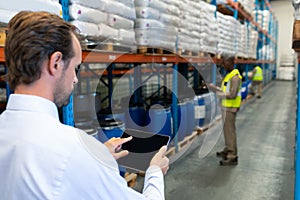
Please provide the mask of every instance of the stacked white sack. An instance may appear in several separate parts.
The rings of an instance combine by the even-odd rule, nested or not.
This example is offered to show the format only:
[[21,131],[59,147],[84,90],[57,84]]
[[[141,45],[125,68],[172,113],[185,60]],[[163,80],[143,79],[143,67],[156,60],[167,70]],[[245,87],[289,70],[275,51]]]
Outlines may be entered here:
[[267,31],[269,30],[270,16],[270,11],[268,10],[260,10],[256,11],[253,11],[253,17],[254,21],[255,21],[259,24],[261,28]]
[[81,32],[88,40],[90,42],[101,44],[102,43],[109,43],[133,46],[135,45],[135,39],[133,27],[134,25],[135,14],[133,0],[121,0],[117,1],[109,0],[71,0],[71,5],[69,6],[71,22],[79,28]]
[[207,3],[202,1],[200,1],[198,5],[199,5],[198,12],[199,16],[200,30],[199,28],[200,35],[199,39],[200,47],[200,51],[208,52],[216,54],[215,53],[217,52],[218,32],[218,25],[217,21],[215,17],[216,6]]
[[179,8],[175,5],[179,2],[176,0],[172,3],[168,4],[163,1],[155,0],[135,0],[135,7],[137,19],[135,21],[135,27],[136,41],[138,46],[154,47],[167,49],[171,51],[175,51],[175,46],[177,35],[177,28],[179,21],[178,15],[179,13]]
[[221,14],[223,13],[217,12],[217,18],[219,29],[218,27],[219,35],[219,39],[217,47],[218,49],[218,54],[226,54],[231,56],[235,56],[236,55],[237,47],[237,42],[238,44],[237,38],[239,38],[239,31],[237,30],[239,27],[237,23],[237,22],[238,21],[231,16]]

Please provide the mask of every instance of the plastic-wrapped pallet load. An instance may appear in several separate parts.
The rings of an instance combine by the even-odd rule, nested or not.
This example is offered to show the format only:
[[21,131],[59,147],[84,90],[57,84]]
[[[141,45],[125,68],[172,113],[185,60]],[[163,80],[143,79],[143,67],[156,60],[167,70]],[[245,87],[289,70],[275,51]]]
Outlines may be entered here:
[[268,31],[269,29],[270,15],[270,11],[268,10],[259,10],[257,11],[253,11],[253,16],[255,21],[259,24],[261,28]]
[[211,53],[215,53],[217,52],[218,32],[218,25],[215,16],[216,7],[215,6],[202,1],[200,1],[198,5],[199,5],[198,10],[199,10],[198,15],[199,13],[199,23],[200,27],[199,31],[200,33],[199,37],[200,47],[200,51],[210,52]]
[[137,18],[135,21],[135,27],[136,41],[138,46],[145,47],[152,47],[168,49],[168,50],[173,51],[175,50],[175,45],[177,33],[177,29],[176,25],[179,21],[178,17],[173,14],[175,13],[179,13],[179,9],[175,6],[164,3],[164,1],[152,0],[136,0],[135,3],[136,8],[135,9]]
[[77,4],[73,4],[69,6],[69,13],[71,20],[75,20],[89,22],[97,24],[99,23],[103,23],[107,21],[107,13],[105,13],[101,11],[96,9],[83,6]]
[[[134,0],[70,0],[71,4],[69,7],[71,19],[71,23],[77,25],[81,32],[86,38],[88,43],[90,42],[94,44],[102,44],[106,43],[124,46],[128,46],[130,48],[135,48],[134,24],[134,20],[136,17],[134,6]],[[96,31],[95,27],[97,27],[97,34],[94,32]]]

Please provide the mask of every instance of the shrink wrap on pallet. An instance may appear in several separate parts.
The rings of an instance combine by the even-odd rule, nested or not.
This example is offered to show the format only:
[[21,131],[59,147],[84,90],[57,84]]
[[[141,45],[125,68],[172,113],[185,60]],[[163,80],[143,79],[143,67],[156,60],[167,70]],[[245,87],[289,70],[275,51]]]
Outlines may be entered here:
[[141,28],[139,29],[150,28],[164,28],[164,25],[160,22],[156,20],[150,19],[139,19],[139,18],[135,20],[135,28]]
[[154,19],[159,20],[161,16],[161,12],[160,12],[156,9],[149,7],[137,7],[135,8],[136,10],[136,14],[137,18]]
[[78,28],[80,32],[80,34],[86,37],[88,36],[93,37],[97,37],[99,36],[99,32],[97,24],[92,23],[88,22],[85,22],[77,20],[72,20],[74,21],[69,22]]
[[135,9],[132,7],[130,7],[118,2],[110,0],[104,5],[103,6],[104,11],[108,13],[115,14],[124,17],[128,19],[134,20],[136,17]]
[[136,35],[136,39],[137,38],[145,40],[149,40],[153,38],[166,41],[173,42],[175,43],[177,35],[176,34],[176,30],[172,29],[162,28],[164,29],[154,28],[150,28],[148,29],[136,29],[135,31]]
[[164,13],[162,13],[160,18],[159,21],[164,24],[168,24],[174,26],[174,27],[178,27],[180,22],[180,18],[177,16],[171,15]]
[[160,0],[135,0],[135,6],[138,7],[149,7],[154,8],[158,10],[163,11],[167,10],[168,6],[167,4]]
[[135,31],[133,30],[128,30],[120,29],[119,31],[119,35],[118,37],[119,41],[123,44],[131,45],[135,45]]
[[101,11],[96,9],[83,6],[77,4],[73,4],[69,6],[69,13],[70,17],[72,20],[76,20],[90,22],[98,24],[99,23],[103,23],[107,21],[107,13],[105,13]]
[[99,25],[98,23],[99,35],[99,36],[104,37],[110,39],[118,40],[119,34],[118,30],[108,26],[109,25],[103,24],[105,23],[100,23]]
[[119,29],[124,29],[129,30],[134,28],[134,21],[117,15],[113,14],[108,14],[107,17],[107,25],[108,25],[114,28]]
[[104,10],[104,6],[110,2],[107,0],[70,0],[68,1],[72,4],[78,4],[82,5],[86,7],[89,7],[101,10],[102,11]]

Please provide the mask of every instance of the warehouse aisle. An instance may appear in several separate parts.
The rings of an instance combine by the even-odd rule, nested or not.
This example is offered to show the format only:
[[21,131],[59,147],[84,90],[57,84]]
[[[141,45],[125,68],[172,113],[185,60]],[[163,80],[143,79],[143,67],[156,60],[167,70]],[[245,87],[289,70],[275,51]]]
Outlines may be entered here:
[[239,151],[239,166],[219,166],[219,158],[215,157],[215,152],[223,148],[223,137],[220,138],[216,145],[206,158],[200,159],[198,155],[200,142],[196,148],[192,148],[187,152],[180,159],[173,163],[165,179],[166,200],[230,200],[292,200],[294,191],[294,151],[295,129],[295,82],[273,81],[270,86],[264,91],[262,99],[255,99],[238,113],[237,122],[238,145]]

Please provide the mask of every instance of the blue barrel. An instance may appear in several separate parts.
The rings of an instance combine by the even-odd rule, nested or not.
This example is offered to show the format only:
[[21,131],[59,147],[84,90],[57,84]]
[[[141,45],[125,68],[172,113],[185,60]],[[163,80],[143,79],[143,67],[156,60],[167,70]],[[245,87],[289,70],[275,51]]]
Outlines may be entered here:
[[195,112],[194,110],[195,115],[196,125],[200,127],[203,127],[204,126],[204,122],[206,114],[205,104],[204,99],[202,96],[203,95],[199,95],[194,98],[194,104]]
[[152,106],[151,109],[146,111],[145,130],[146,132],[162,134],[163,135],[167,135],[172,137],[172,122],[171,111],[169,107],[164,107],[164,108],[160,106],[158,107]]
[[246,98],[248,94],[248,81],[244,82],[242,84],[241,92],[242,100],[246,99]]
[[123,121],[121,122],[126,123],[126,119],[124,111],[120,109],[115,109],[112,111],[109,109],[104,109],[106,110],[101,110],[97,115],[98,120],[103,120],[107,118],[112,118],[118,121]]
[[130,107],[128,112],[125,112],[125,124],[126,128],[134,129],[138,129],[138,130],[142,129],[142,128],[145,124],[145,119],[146,113],[144,108],[142,107],[137,106],[135,107]]
[[111,138],[114,137],[120,137],[123,133],[125,129],[125,123],[121,121],[113,119],[114,118],[107,118],[105,119],[99,120],[99,124],[100,126],[98,132],[98,138],[101,142],[105,142]]
[[193,131],[196,125],[195,112],[195,108],[194,103],[192,99],[185,99],[186,104],[187,108],[187,128],[186,135],[190,135]]
[[205,113],[206,113],[204,122],[204,126],[206,126],[213,122],[215,118],[216,112],[216,101],[214,93],[207,93],[202,95],[204,99],[205,105]]
[[[177,135],[178,141],[179,141],[183,140],[186,135],[187,129],[188,120],[187,115],[187,106],[186,102],[182,102],[180,103],[179,103],[177,108],[178,114],[177,133],[173,132],[173,136]],[[172,116],[173,119],[174,120],[174,113],[172,109]],[[173,121],[173,123],[175,122]]]

